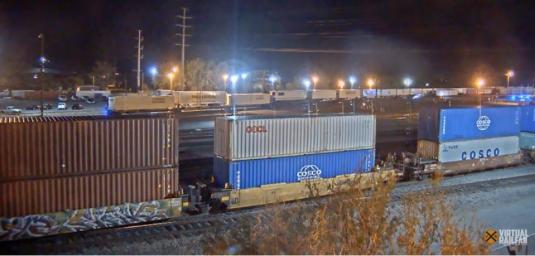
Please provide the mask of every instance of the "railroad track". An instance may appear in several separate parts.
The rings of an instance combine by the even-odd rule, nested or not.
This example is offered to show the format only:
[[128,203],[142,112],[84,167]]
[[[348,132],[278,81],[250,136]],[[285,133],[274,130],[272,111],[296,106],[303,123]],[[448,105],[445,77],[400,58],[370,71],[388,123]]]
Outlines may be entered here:
[[[203,215],[187,216],[171,219],[164,222],[143,224],[124,227],[87,231],[78,233],[70,233],[47,237],[5,242],[0,242],[0,250],[4,253],[28,254],[41,253],[73,253],[78,254],[83,253],[83,248],[102,247],[110,248],[118,241],[128,241],[128,243],[152,243],[164,239],[181,239],[196,236],[210,232],[215,232],[235,227],[240,223],[253,223],[258,218],[271,218],[265,213],[266,206],[251,208],[210,215]],[[394,203],[400,200],[405,193],[424,191],[431,193],[443,192],[449,195],[457,193],[464,194],[484,191],[506,186],[516,186],[535,183],[535,174],[472,182],[433,188],[429,186],[416,185],[414,189],[408,189],[409,185],[401,184],[402,189],[395,189],[392,194],[392,202]],[[317,205],[319,199],[310,199],[305,201],[305,207]]]

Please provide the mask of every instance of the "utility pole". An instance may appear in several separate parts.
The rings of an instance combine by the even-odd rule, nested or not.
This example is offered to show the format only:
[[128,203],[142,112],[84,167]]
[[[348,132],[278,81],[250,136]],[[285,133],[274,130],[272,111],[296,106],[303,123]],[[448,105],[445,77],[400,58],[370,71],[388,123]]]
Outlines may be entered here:
[[177,33],[178,36],[181,36],[181,43],[176,44],[181,47],[181,80],[180,82],[182,91],[185,87],[185,47],[190,46],[186,44],[186,36],[191,36],[187,34],[186,33],[186,29],[192,27],[187,25],[186,24],[187,19],[191,19],[192,17],[187,16],[187,8],[182,8],[182,14],[176,16],[182,21],[181,24],[176,24],[177,26],[181,28],[181,33]]
[[44,79],[45,66],[46,58],[44,54],[44,43],[45,37],[43,33],[40,33],[38,36],[41,42],[41,55],[39,59],[40,65],[41,66],[39,79],[41,84],[41,88],[40,97],[41,98],[40,105],[40,114],[42,118],[44,115]]
[[137,39],[138,43],[137,44],[137,70],[136,68],[137,76],[137,83],[138,91],[142,90],[141,68],[141,59],[143,59],[143,55],[142,54],[143,48],[142,44],[143,40],[142,34],[142,30],[138,30],[138,34]]

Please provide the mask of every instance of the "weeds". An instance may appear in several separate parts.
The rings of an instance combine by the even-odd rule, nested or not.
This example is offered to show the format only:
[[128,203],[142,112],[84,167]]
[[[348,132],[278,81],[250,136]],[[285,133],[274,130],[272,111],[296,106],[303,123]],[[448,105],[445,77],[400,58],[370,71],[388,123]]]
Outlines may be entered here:
[[[372,190],[361,189],[359,178],[343,184],[332,184],[330,188],[336,194],[311,202],[302,202],[270,206],[256,219],[256,223],[241,223],[240,232],[226,232],[219,243],[207,249],[206,253],[217,254],[376,254],[488,254],[488,247],[480,237],[480,228],[473,225],[473,219],[468,226],[457,224],[466,222],[455,218],[451,205],[446,199],[445,195],[437,189],[405,194],[393,202],[391,196],[396,183],[393,178],[376,180]],[[430,184],[435,188],[440,184],[441,176],[434,176]],[[312,196],[317,191],[311,182],[310,191]]]

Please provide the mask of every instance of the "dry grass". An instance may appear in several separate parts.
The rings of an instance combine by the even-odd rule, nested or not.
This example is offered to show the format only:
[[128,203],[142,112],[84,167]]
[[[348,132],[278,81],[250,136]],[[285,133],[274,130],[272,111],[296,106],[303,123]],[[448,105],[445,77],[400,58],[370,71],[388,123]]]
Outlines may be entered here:
[[[481,238],[482,231],[474,225],[458,225],[467,222],[456,219],[453,214],[451,205],[447,202],[444,194],[434,191],[417,192],[403,195],[399,202],[393,203],[391,197],[395,184],[394,180],[378,180],[373,190],[364,190],[352,184],[360,184],[358,179],[349,184],[333,184],[331,189],[338,193],[334,196],[324,198],[316,203],[304,202],[271,206],[266,209],[266,213],[257,218],[256,223],[243,223],[239,232],[227,232],[216,246],[212,245],[205,253],[216,254],[418,254],[488,254],[488,248]],[[437,186],[442,178],[437,176],[432,179],[433,186]],[[315,188],[310,185],[310,193],[314,196]]]

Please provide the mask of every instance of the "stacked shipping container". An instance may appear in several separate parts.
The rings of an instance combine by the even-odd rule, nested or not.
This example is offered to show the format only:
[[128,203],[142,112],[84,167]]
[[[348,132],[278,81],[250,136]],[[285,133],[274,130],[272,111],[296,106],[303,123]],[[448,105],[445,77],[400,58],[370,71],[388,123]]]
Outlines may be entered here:
[[179,191],[177,161],[178,139],[176,118],[166,116],[160,117],[108,118],[83,117],[77,118],[38,118],[32,117],[0,118],[0,194],[0,216],[5,217],[44,213],[83,208],[98,207],[129,202],[139,202],[164,198],[167,194]]
[[465,108],[455,108],[429,109],[421,111],[419,115],[418,138],[418,154],[423,157],[437,159],[442,163],[470,160],[515,154],[519,152],[519,141],[518,136],[520,129],[520,109],[516,107],[469,107]]
[[521,112],[521,116],[520,121],[521,125],[520,130],[520,145],[521,149],[528,150],[535,150],[535,106],[532,105],[520,106]]
[[215,124],[214,157],[214,172],[218,185],[222,186],[227,184],[236,189],[241,189],[276,183],[287,183],[320,178],[331,178],[338,175],[371,171],[374,165],[375,131],[375,117],[370,115],[340,115],[336,116],[290,117],[269,117],[247,118],[225,117],[217,118]]

